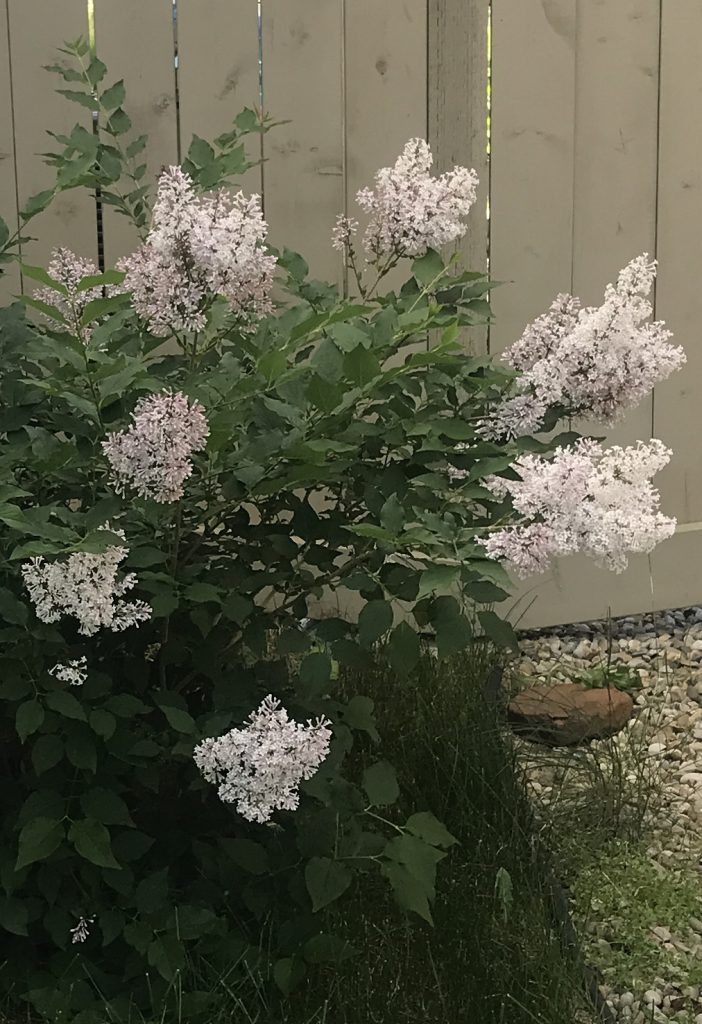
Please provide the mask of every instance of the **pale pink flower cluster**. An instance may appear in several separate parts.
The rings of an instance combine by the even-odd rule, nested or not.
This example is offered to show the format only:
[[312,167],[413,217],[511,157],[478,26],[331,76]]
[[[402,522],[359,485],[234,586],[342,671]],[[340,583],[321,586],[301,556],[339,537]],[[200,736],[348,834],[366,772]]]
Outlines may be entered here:
[[68,326],[46,314],[46,318],[50,321],[54,330],[63,331],[71,329],[86,342],[90,334],[89,330],[77,328],[88,302],[103,297],[103,288],[99,286],[78,290],[78,286],[83,279],[101,273],[95,263],[77,255],[66,248],[58,248],[53,251],[47,270],[50,277],[64,286],[66,290],[66,294],[48,286],[34,291],[35,298],[58,309],[68,322]]
[[[364,188],[357,193],[356,199],[361,208],[370,218],[362,241],[368,258],[372,263],[396,257],[414,257],[425,253],[428,248],[437,249],[462,237],[467,229],[464,220],[475,200],[478,181],[475,171],[458,166],[451,171],[435,177],[430,174],[433,158],[429,145],[423,139],[415,138],[408,142],[393,167],[382,168],[375,174],[375,189]],[[358,226],[356,221],[339,216],[332,238],[333,247],[342,250],[348,247]]]
[[[21,572],[38,618],[45,622],[55,622],[65,615],[77,618],[80,634],[91,636],[103,627],[117,633],[151,618],[151,607],[143,601],[126,602],[122,597],[137,584],[135,574],[127,574],[118,580],[119,565],[127,556],[128,548],[120,546],[110,546],[100,553],[80,552],[72,554],[66,559],[47,563],[42,556],[32,558],[22,566]],[[110,530],[123,538],[123,531]]]
[[565,416],[589,416],[609,424],[620,420],[626,410],[638,404],[657,384],[683,365],[685,358],[683,350],[668,343],[671,334],[661,321],[646,322],[653,310],[648,298],[655,276],[656,264],[645,253],[630,262],[620,273],[616,285],[607,285],[603,305],[582,309],[578,299],[564,294],[558,296],[549,310],[526,328],[521,338],[503,353],[503,359],[521,373],[518,383],[519,393],[497,406],[493,418],[481,426],[483,434],[497,438],[523,435],[539,429],[549,408],[559,406]]
[[126,272],[124,290],[131,291],[134,306],[155,336],[167,336],[173,332],[198,332],[205,326],[207,309],[215,294],[226,298],[241,330],[252,329],[256,322],[272,310],[270,295],[276,259],[262,247],[267,231],[259,196],[245,197],[241,191],[233,195],[223,189],[208,195],[198,195],[189,176],[178,167],[170,167],[160,178],[151,227],[146,242],[135,253],[119,262],[118,267]]
[[498,496],[511,495],[514,510],[525,522],[495,531],[483,543],[492,558],[509,561],[520,576],[545,570],[554,557],[579,552],[592,556],[602,565],[620,573],[626,566],[629,553],[649,553],[656,544],[674,533],[676,522],[659,511],[659,495],[651,483],[651,477],[668,463],[671,453],[661,441],[639,442],[636,447],[603,449],[600,444],[589,439],[582,439],[571,448],[558,448],[551,459],[533,455],[523,455],[514,464],[520,480],[493,477],[487,483]]
[[49,669],[49,673],[60,681],[66,682],[70,685],[80,685],[84,684],[87,678],[87,658],[83,656],[77,659],[72,660],[67,663],[58,663]]
[[269,695],[250,715],[248,724],[239,729],[233,729],[219,738],[206,739],[195,748],[194,759],[204,778],[218,787],[218,795],[223,802],[235,804],[237,812],[248,820],[263,823],[268,822],[276,809],[294,810],[299,806],[299,782],[311,778],[329,753],[331,736],[330,722],[322,718],[302,724],[289,719],[287,712],[273,696]]
[[93,916],[86,918],[81,916],[75,926],[70,929],[73,944],[77,944],[85,942],[90,933],[90,926],[95,922],[95,917]]
[[193,466],[190,456],[204,448],[209,429],[203,407],[195,400],[191,405],[183,394],[165,392],[140,399],[132,414],[132,424],[127,430],[109,434],[102,446],[112,470],[112,480],[118,494],[125,494],[130,487],[140,496],[164,503],[176,502],[183,494],[183,483],[192,474]]

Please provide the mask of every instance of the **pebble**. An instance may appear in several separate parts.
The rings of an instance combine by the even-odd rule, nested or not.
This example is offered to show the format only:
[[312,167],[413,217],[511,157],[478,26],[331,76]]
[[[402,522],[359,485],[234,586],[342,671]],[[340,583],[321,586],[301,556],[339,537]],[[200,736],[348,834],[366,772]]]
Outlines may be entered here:
[[[662,802],[652,817],[648,852],[653,869],[662,876],[693,868],[702,880],[702,606],[606,621],[602,620],[523,632],[520,636],[522,656],[516,667],[519,674],[532,680],[577,681],[584,669],[603,669],[610,659],[613,668],[625,668],[640,687],[631,691],[636,705],[633,717],[618,737],[590,745],[593,750],[601,749],[603,757],[613,756],[616,749],[626,758],[641,736],[639,750],[648,756],[646,771],[660,773]],[[624,978],[611,978],[601,990],[616,1020],[634,1024],[677,1021],[686,1024],[702,1024],[702,1000],[700,986],[684,984],[685,974],[671,967],[672,977],[647,978],[649,984],[623,991]],[[689,963],[691,972],[698,973],[694,957],[702,961],[702,915],[688,919],[689,928],[673,930],[670,921],[662,920],[650,929],[664,956],[681,958],[670,962]],[[605,921],[590,921],[588,928],[593,962],[611,963],[613,943],[624,939],[613,917]],[[550,778],[540,782],[541,794],[534,797],[546,804],[551,800]],[[628,769],[630,781],[635,782],[644,762],[640,760]]]

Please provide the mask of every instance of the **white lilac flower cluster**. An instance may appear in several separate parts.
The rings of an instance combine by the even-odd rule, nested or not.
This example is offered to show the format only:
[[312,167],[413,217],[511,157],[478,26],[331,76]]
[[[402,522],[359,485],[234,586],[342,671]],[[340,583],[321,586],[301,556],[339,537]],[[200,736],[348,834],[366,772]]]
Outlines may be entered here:
[[70,685],[82,685],[87,680],[87,658],[84,656],[66,663],[58,663],[49,669],[49,673],[60,681],[66,682]]
[[147,321],[150,331],[157,336],[167,336],[174,332],[198,332],[205,326],[207,306],[215,293],[226,298],[241,330],[247,330],[272,309],[270,294],[276,259],[262,247],[267,231],[258,195],[246,197],[241,191],[234,195],[223,189],[207,195],[197,195],[192,179],[177,166],[168,168],[161,176],[150,229],[146,242],[134,253],[118,262],[118,268],[126,272],[123,289],[131,292],[134,308]]
[[71,329],[86,341],[91,337],[89,328],[77,329],[85,308],[90,301],[104,297],[102,286],[90,287],[79,291],[78,286],[82,279],[100,274],[99,269],[95,263],[77,255],[66,248],[58,248],[53,251],[47,270],[50,277],[64,286],[65,294],[49,286],[35,290],[33,297],[56,308],[65,318],[68,324],[64,324],[47,314],[46,318],[50,321],[54,330],[61,331]]
[[248,723],[242,728],[232,730],[218,738],[206,739],[195,748],[194,759],[204,778],[218,787],[218,795],[223,802],[235,804],[237,812],[248,820],[261,823],[269,821],[274,811],[280,809],[295,810],[299,804],[298,788],[301,781],[312,777],[329,752],[331,735],[330,722],[322,718],[302,724],[291,720],[278,700],[269,695],[249,717]]
[[539,429],[549,408],[559,405],[567,416],[588,416],[609,424],[618,421],[627,409],[636,405],[658,384],[686,362],[683,350],[668,343],[671,334],[661,321],[646,322],[653,310],[648,298],[655,276],[656,264],[645,253],[630,262],[620,273],[616,285],[607,285],[603,305],[582,309],[578,299],[566,294],[559,295],[549,310],[526,328],[521,338],[503,353],[503,359],[521,374],[518,383],[519,393],[507,399],[495,409],[493,418],[482,424],[483,435],[495,438],[519,436]]
[[95,922],[95,917],[93,916],[86,918],[81,916],[75,926],[69,930],[72,937],[72,943],[75,944],[84,943],[88,937],[90,932],[90,926]]
[[193,473],[192,454],[204,448],[209,430],[203,407],[195,400],[191,405],[182,393],[163,392],[140,399],[132,414],[132,424],[127,430],[109,434],[102,446],[112,470],[112,481],[117,493],[124,495],[130,487],[139,495],[163,503],[171,503],[183,496],[183,483]]
[[[396,257],[413,257],[421,255],[429,248],[437,249],[462,237],[466,231],[464,220],[475,200],[478,181],[475,171],[457,166],[451,171],[435,177],[430,174],[433,158],[429,145],[423,139],[415,138],[408,142],[393,167],[382,168],[375,174],[375,189],[364,188],[357,193],[357,203],[370,218],[362,242],[370,262],[379,262]],[[355,220],[340,215],[332,239],[333,247],[343,250],[349,246],[358,225]]]
[[[102,627],[117,633],[149,619],[151,615],[151,607],[143,601],[126,602],[121,597],[136,585],[137,580],[135,574],[127,574],[118,580],[119,565],[127,557],[128,549],[122,546],[109,546],[102,553],[78,552],[70,555],[67,559],[47,563],[41,555],[31,559],[22,566],[21,572],[38,618],[45,622],[56,622],[65,614],[78,620],[80,634],[93,636]],[[113,530],[119,536],[124,538],[123,531]]]
[[525,454],[514,465],[520,480],[493,477],[488,483],[495,494],[511,496],[514,510],[527,521],[522,524],[499,529],[483,542],[491,558],[510,562],[519,576],[544,571],[554,557],[579,552],[592,556],[601,564],[620,573],[626,567],[628,553],[648,553],[661,541],[674,533],[676,522],[659,511],[659,495],[649,479],[668,463],[671,453],[660,441],[640,442],[634,447],[605,449],[592,439],[582,439],[571,448],[558,448],[551,459]]

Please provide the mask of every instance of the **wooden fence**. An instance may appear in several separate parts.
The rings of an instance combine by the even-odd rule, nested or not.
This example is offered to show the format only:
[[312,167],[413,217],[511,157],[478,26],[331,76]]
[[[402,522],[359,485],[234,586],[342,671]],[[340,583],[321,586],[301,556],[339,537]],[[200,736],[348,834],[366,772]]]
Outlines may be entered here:
[[[523,589],[524,604],[535,599],[523,622],[543,624],[580,618],[702,602],[702,487],[697,440],[702,424],[702,354],[697,340],[701,302],[699,240],[702,236],[702,60],[702,7],[697,0],[349,0],[176,0],[4,0],[0,0],[0,211],[11,222],[28,196],[50,185],[51,173],[38,154],[49,148],[45,129],[62,130],[89,113],[55,95],[53,78],[39,68],[55,61],[57,45],[88,32],[88,6],[93,6],[96,48],[114,78],[125,78],[128,109],[136,131],[150,134],[150,172],[177,161],[193,132],[209,138],[227,129],[242,106],[260,106],[288,122],[264,138],[264,165],[249,172],[243,187],[262,194],[272,240],[302,251],[315,274],[343,283],[343,268],[328,239],[337,212],[352,210],[354,193],[414,135],[428,137],[440,171],[458,162],[477,168],[482,188],[462,254],[474,269],[489,266],[495,280],[510,282],[493,293],[496,322],[488,337],[474,341],[499,352],[561,291],[574,291],[587,303],[599,303],[605,285],[630,258],[646,250],[660,259],[655,315],[667,320],[688,353],[688,367],[635,413],[613,437],[618,443],[656,435],[675,449],[675,462],[660,478],[664,509],[680,518],[678,534],[651,557],[634,559],[628,573],[615,577],[580,559],[564,560],[556,571]],[[40,264],[59,242],[91,257],[97,254],[96,212],[89,196],[67,191],[41,218],[24,258]],[[104,247],[108,265],[134,246],[134,236],[124,219],[105,210]],[[491,66],[490,155],[486,152],[488,62]],[[15,269],[0,289],[6,297],[22,287]]]

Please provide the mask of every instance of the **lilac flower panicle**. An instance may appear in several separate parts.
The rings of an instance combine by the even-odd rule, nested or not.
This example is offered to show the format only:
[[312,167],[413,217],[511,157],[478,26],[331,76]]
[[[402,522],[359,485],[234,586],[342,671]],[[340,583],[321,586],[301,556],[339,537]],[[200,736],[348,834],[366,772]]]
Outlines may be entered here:
[[124,288],[131,292],[134,307],[147,322],[152,334],[165,337],[174,332],[197,332],[205,327],[207,309],[212,296],[219,293],[227,300],[241,330],[249,330],[273,309],[270,296],[276,260],[263,246],[267,233],[259,196],[245,197],[241,191],[233,195],[224,189],[204,196],[197,194],[192,179],[178,167],[171,167],[161,175],[151,226],[146,242],[136,252],[120,261],[118,267],[126,272]]
[[[128,602],[122,599],[124,594],[136,585],[137,580],[135,574],[127,574],[118,579],[119,564],[127,557],[128,548],[120,546],[110,546],[100,553],[77,552],[64,559],[46,563],[42,555],[31,559],[22,566],[21,572],[38,618],[44,622],[55,622],[65,615],[77,618],[80,634],[91,636],[103,627],[117,633],[151,618],[151,607],[143,601]],[[125,537],[121,530],[111,530],[120,536]],[[62,666],[55,666],[54,672],[59,679],[58,670]],[[80,666],[73,666],[77,672]]]
[[49,670],[49,674],[61,681],[69,683],[71,685],[82,685],[87,680],[87,658],[84,656],[66,663],[58,663]]
[[190,403],[182,393],[163,392],[140,399],[132,414],[132,424],[127,430],[109,434],[102,446],[112,470],[112,480],[118,494],[125,494],[131,487],[138,495],[163,503],[171,503],[182,498],[184,481],[192,474],[193,466],[190,456],[204,449],[209,430],[203,407],[196,401]]
[[[435,177],[430,174],[433,159],[431,151],[425,140],[416,137],[407,143],[394,166],[380,169],[375,176],[375,188],[363,188],[357,194],[356,200],[369,219],[363,239],[368,261],[382,261],[397,257],[414,257],[424,254],[428,248],[438,249],[462,237],[467,229],[464,220],[475,200],[478,181],[475,171],[457,166],[451,171]],[[333,235],[333,246],[338,249],[346,248],[358,224],[341,215]]]
[[[48,286],[35,290],[34,294],[35,298],[58,309],[69,323],[66,325],[46,314],[46,318],[57,331],[75,330],[88,303],[103,296],[103,288],[98,286],[79,291],[77,287],[83,278],[100,274],[98,266],[90,260],[79,256],[68,249],[60,247],[53,250],[47,269],[49,275],[65,287],[66,295],[55,289]],[[91,331],[84,328],[79,333],[84,341],[88,342]],[[108,292],[115,290],[108,288]]]
[[559,295],[549,310],[526,328],[521,338],[503,353],[503,359],[521,373],[517,394],[507,398],[495,409],[493,418],[481,425],[482,435],[496,439],[527,434],[541,427],[548,408],[561,405],[568,416],[587,416],[611,424],[621,419],[626,410],[637,405],[655,386],[685,363],[683,349],[669,344],[670,333],[661,321],[648,322],[653,309],[648,298],[655,276],[656,264],[644,254],[630,262],[620,273],[616,285],[608,285],[601,307],[580,308],[579,300],[568,295]]
[[286,711],[270,694],[249,717],[248,723],[217,738],[206,739],[195,748],[194,759],[204,778],[218,787],[219,798],[226,803],[233,803],[238,813],[248,820],[263,823],[268,822],[276,809],[294,810],[299,806],[299,782],[311,778],[329,753],[331,736],[330,722],[323,718],[303,724],[290,720]]
[[89,935],[90,931],[90,926],[96,921],[94,916],[86,918],[81,916],[75,926],[70,929],[73,944],[81,944],[85,942]]
[[590,439],[582,439],[571,448],[558,448],[551,459],[535,455],[523,455],[513,464],[521,479],[492,478],[486,482],[498,496],[510,494],[515,512],[523,519],[521,523],[495,531],[483,543],[492,558],[509,561],[519,576],[546,570],[554,557],[580,552],[590,555],[604,566],[618,572],[625,570],[629,553],[648,553],[661,541],[675,533],[676,520],[659,512],[659,495],[651,483],[651,477],[668,463],[671,453],[659,440],[638,443],[636,447],[606,449]]

